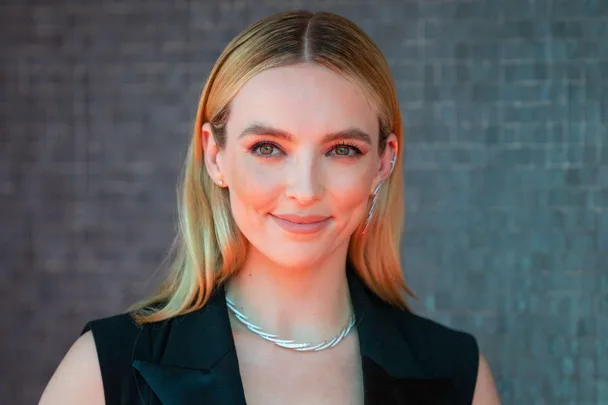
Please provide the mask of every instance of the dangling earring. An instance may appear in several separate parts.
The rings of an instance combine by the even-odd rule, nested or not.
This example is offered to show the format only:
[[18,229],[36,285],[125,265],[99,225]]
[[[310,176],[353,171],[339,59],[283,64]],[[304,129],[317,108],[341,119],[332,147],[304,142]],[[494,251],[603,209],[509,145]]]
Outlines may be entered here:
[[368,214],[362,234],[364,234],[367,232],[369,224],[373,215],[374,209],[378,199],[379,191],[380,187],[382,186],[383,182],[379,183],[381,184],[378,184],[374,191],[372,203],[369,211]]
[[[373,215],[374,209],[377,202],[380,188],[383,185],[384,181],[383,181],[377,185],[374,191],[372,203],[366,220],[364,228],[361,233],[364,234],[367,232],[369,224]],[[391,161],[391,168],[390,172],[391,174],[393,170],[396,162],[396,155],[394,155]]]

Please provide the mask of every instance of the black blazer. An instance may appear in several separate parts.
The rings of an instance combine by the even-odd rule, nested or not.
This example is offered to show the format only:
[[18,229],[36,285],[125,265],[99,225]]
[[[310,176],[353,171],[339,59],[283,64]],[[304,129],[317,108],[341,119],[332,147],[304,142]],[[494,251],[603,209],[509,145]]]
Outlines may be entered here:
[[[88,322],[81,333],[92,330],[97,349],[107,405],[245,405],[245,398],[223,288],[219,288],[203,309],[162,322],[137,327],[128,313]],[[399,310],[383,302],[367,288],[349,265],[347,269],[349,288],[356,318],[364,380],[365,404],[452,405],[471,404],[476,380],[479,356],[476,340],[469,334],[453,330],[407,311]]]

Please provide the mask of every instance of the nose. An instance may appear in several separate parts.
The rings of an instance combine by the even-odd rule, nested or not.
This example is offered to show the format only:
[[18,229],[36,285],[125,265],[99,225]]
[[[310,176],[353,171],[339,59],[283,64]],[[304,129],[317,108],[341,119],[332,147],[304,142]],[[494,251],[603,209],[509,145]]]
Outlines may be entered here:
[[314,157],[312,153],[306,153],[294,157],[287,168],[285,168],[287,181],[286,182],[285,193],[287,198],[296,200],[302,205],[308,205],[322,198],[324,187],[322,183],[322,174],[320,168],[320,162]]

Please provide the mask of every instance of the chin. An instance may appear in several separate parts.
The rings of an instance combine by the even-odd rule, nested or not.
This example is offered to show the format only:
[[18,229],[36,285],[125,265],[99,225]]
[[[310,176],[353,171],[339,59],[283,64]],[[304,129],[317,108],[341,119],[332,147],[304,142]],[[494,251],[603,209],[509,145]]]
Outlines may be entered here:
[[284,251],[278,254],[274,252],[266,256],[273,262],[282,267],[287,268],[299,269],[304,268],[309,268],[317,265],[322,259],[328,255],[328,253],[313,254],[309,251],[293,252]]
[[316,242],[317,246],[312,246],[309,244],[303,244],[296,242],[279,242],[271,244],[264,243],[264,246],[259,246],[258,251],[270,261],[281,267],[297,269],[303,269],[316,266],[331,254],[327,244],[323,244],[318,241]]
[[270,262],[280,267],[288,269],[305,269],[313,267],[317,267],[335,253],[335,251],[346,241],[340,241],[341,237],[339,230],[332,224],[328,227],[317,232],[311,233],[295,233],[287,232],[272,223],[272,227],[265,232],[251,232],[251,238],[247,238],[256,252],[254,255],[260,255]]

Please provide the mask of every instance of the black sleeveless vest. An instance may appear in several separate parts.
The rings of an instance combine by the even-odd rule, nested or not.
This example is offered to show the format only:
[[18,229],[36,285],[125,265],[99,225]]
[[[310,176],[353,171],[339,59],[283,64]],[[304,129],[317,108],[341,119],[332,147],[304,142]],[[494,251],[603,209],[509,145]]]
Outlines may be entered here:
[[[246,405],[226,303],[224,289],[220,287],[205,307],[198,311],[161,322],[138,327],[127,313],[88,322],[81,333],[92,330],[96,345],[104,387],[106,405]],[[411,405],[471,405],[478,370],[479,352],[476,340],[469,334],[451,329],[407,311],[403,311],[386,304],[368,289],[349,265],[347,271],[350,294],[356,317],[356,328],[359,338],[366,405],[406,404]]]

